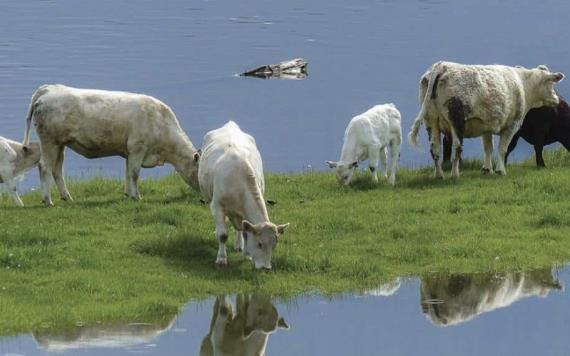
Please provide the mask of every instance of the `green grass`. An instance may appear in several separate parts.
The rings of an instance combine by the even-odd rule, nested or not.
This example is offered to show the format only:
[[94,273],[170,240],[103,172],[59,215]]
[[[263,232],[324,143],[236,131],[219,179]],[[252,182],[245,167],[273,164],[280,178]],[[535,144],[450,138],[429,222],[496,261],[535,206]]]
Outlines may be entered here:
[[[331,173],[291,174],[267,174],[266,197],[278,202],[268,210],[273,222],[292,224],[275,250],[272,273],[258,272],[230,247],[229,268],[216,268],[214,264],[217,250],[213,221],[208,207],[200,203],[200,195],[186,187],[178,176],[142,181],[143,202],[136,202],[123,198],[121,181],[105,179],[71,182],[70,187],[75,203],[56,202],[57,207],[48,209],[41,206],[38,191],[23,196],[26,208],[16,208],[8,197],[0,198],[0,335],[74,325],[78,322],[87,324],[120,320],[139,321],[172,317],[186,301],[225,292],[245,292],[260,289],[273,295],[284,297],[318,291],[329,294],[373,288],[394,277],[420,275],[432,271],[472,272],[516,270],[554,266],[570,259],[570,156],[565,152],[554,152],[547,155],[548,169],[538,170],[529,162],[509,166],[509,176],[482,176],[479,162],[466,162],[460,180],[435,180],[431,169],[401,170],[395,189],[382,182],[378,187],[371,184],[367,173],[359,173],[352,188],[339,187]],[[233,234],[228,245],[233,246]]]

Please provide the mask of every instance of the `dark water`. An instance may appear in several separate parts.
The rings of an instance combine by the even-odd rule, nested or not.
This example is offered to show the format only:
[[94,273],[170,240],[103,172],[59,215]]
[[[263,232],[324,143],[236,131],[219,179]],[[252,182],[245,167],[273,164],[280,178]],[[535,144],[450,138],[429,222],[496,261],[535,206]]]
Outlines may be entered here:
[[[0,355],[44,355],[51,352],[68,355],[120,355],[134,353],[154,355],[209,355],[206,350],[216,349],[211,340],[218,340],[216,345],[226,345],[237,354],[236,350],[266,343],[266,355],[569,355],[570,349],[567,340],[570,327],[569,293],[563,290],[570,281],[570,267],[560,270],[545,269],[527,272],[463,275],[435,274],[416,279],[397,279],[377,289],[358,295],[325,298],[318,296],[307,296],[289,300],[275,300],[259,295],[218,297],[197,303],[189,303],[181,314],[167,316],[164,322],[153,324],[140,324],[137,320],[109,325],[81,326],[61,333],[36,331],[30,334],[17,337],[0,339]],[[223,327],[234,332],[220,337]],[[214,315],[219,328],[209,326]]]
[[[1,0],[0,10],[0,135],[21,140],[27,106],[32,92],[42,83],[63,83],[71,86],[142,92],[158,97],[171,106],[194,143],[200,145],[204,133],[232,119],[255,136],[268,171],[301,171],[308,163],[316,169],[325,169],[324,160],[338,158],[344,130],[350,118],[377,103],[393,102],[401,109],[405,133],[418,111],[418,78],[431,63],[443,59],[467,63],[496,63],[531,66],[545,63],[555,70],[569,72],[568,17],[570,2],[563,0],[549,0],[540,2],[500,1],[363,1],[315,0],[267,1],[105,0],[82,2],[73,0],[43,1]],[[309,78],[300,81],[262,80],[235,77],[236,73],[258,65],[276,62],[301,56],[309,61]],[[89,160],[68,153],[65,167],[67,176],[82,177],[96,174],[122,177],[123,160],[118,158]],[[429,151],[415,152],[404,142],[401,161],[406,167],[428,163]],[[467,156],[481,156],[480,142],[475,139],[466,144]],[[514,157],[526,157],[531,151],[529,145],[521,144]],[[145,170],[145,176],[161,174],[170,169]],[[563,94],[570,95],[566,80],[558,87]]]

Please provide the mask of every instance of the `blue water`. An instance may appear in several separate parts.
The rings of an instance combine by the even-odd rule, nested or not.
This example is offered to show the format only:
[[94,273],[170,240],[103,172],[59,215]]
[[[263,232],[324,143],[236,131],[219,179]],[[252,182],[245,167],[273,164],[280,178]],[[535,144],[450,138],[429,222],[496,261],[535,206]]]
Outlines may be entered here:
[[[562,288],[570,282],[570,269],[494,274],[424,276],[419,279],[396,280],[375,290],[359,294],[334,297],[308,296],[285,300],[267,298],[267,304],[272,305],[288,325],[289,329],[278,328],[267,337],[266,355],[432,355],[436,356],[469,355],[553,355],[568,355],[567,335],[570,329],[570,309],[568,305],[569,293]],[[180,315],[169,315],[162,324],[132,325],[140,320],[125,321],[110,325],[81,326],[65,332],[46,332],[39,329],[30,334],[0,340],[0,355],[45,355],[49,353],[68,355],[121,355],[135,353],[154,355],[198,355],[203,340],[208,335],[214,306],[214,298],[205,301],[189,303]],[[425,312],[423,308],[426,302],[439,305],[439,319]],[[236,313],[236,297],[228,296],[228,300]],[[443,317],[455,317],[454,323],[442,324]],[[271,307],[254,309],[267,310],[269,315]]]
[[[105,0],[82,2],[72,0],[44,1],[3,0],[0,5],[0,135],[21,140],[29,97],[42,83],[61,83],[73,86],[139,92],[156,96],[171,106],[191,139],[199,147],[205,133],[231,119],[255,136],[267,171],[301,171],[309,164],[315,169],[326,169],[323,161],[338,158],[346,125],[351,117],[378,103],[394,102],[402,113],[405,133],[418,111],[418,78],[431,63],[443,59],[467,63],[495,63],[531,66],[546,63],[554,70],[570,72],[567,15],[570,10],[570,2],[559,0],[537,2],[503,1],[350,1],[329,0],[303,1],[195,1]],[[276,62],[301,56],[309,61],[309,77],[299,81],[240,78],[234,74],[258,65]],[[79,178],[95,174],[122,177],[124,162],[119,158],[89,160],[69,153],[65,165],[66,175]],[[401,164],[413,167],[429,163],[429,151],[417,152],[404,143]],[[466,156],[482,156],[479,139],[466,142]],[[528,156],[532,149],[522,142],[514,153],[514,159]],[[144,175],[156,176],[172,169],[146,169]],[[559,91],[569,97],[570,89],[566,80],[559,85]],[[425,134],[421,142],[426,147]]]

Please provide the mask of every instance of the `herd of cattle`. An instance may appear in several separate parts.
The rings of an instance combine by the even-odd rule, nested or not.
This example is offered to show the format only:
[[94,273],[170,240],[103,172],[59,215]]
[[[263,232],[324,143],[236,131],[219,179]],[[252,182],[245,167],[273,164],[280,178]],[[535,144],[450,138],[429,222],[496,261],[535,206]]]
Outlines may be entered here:
[[[16,191],[15,178],[35,166],[39,167],[44,205],[53,206],[49,187],[52,176],[63,200],[73,200],[65,184],[63,169],[64,148],[68,147],[87,158],[118,156],[126,158],[125,194],[135,199],[140,199],[137,183],[141,167],[148,168],[171,163],[187,184],[200,191],[210,206],[214,218],[219,248],[216,264],[227,265],[226,244],[228,237],[226,218],[237,230],[235,247],[255,263],[256,268],[271,268],[271,254],[288,224],[278,225],[270,222],[264,199],[264,177],[261,157],[253,137],[245,133],[232,121],[206,134],[203,141],[203,150],[196,149],[181,127],[173,111],[164,103],[150,96],[123,92],[73,88],[62,85],[43,85],[34,92],[29,107],[23,144],[0,137],[0,180],[18,205],[24,206]],[[483,172],[492,173],[493,135],[500,136],[495,172],[504,175],[507,156],[521,136],[535,146],[537,165],[545,165],[541,154],[543,145],[558,141],[570,150],[570,107],[556,93],[553,86],[564,78],[563,73],[552,73],[544,64],[531,69],[498,65],[466,65],[449,62],[437,62],[420,78],[420,98],[421,108],[408,136],[411,146],[418,146],[417,137],[422,123],[427,128],[436,177],[443,177],[442,162],[444,158],[452,158],[452,177],[458,177],[463,139],[482,136],[484,150]],[[402,141],[401,115],[392,103],[376,106],[352,119],[347,127],[339,161],[328,161],[329,168],[334,169],[339,183],[348,185],[359,162],[367,160],[374,182],[378,182],[377,171],[381,163],[384,177],[394,185]],[[32,120],[40,142],[29,142]],[[388,150],[390,154],[390,176],[387,169]],[[444,137],[444,153],[441,146],[442,133]]]

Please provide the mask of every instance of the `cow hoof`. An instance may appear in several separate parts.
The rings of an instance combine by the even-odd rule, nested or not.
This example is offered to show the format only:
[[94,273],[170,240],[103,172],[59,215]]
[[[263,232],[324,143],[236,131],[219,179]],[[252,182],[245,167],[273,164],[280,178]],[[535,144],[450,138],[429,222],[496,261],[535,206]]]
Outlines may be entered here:
[[61,201],[62,200],[66,202],[73,202],[73,200],[71,196],[65,196],[61,197]]
[[244,250],[240,247],[236,247],[236,251],[238,252],[242,252]]
[[42,204],[44,204],[44,206],[49,207],[53,207],[54,205],[52,201],[50,201],[42,200]]
[[481,170],[484,175],[490,175],[494,173],[492,169],[486,168],[482,168]]
[[218,258],[216,261],[216,265],[219,267],[225,267],[229,264],[228,263],[226,258]]

